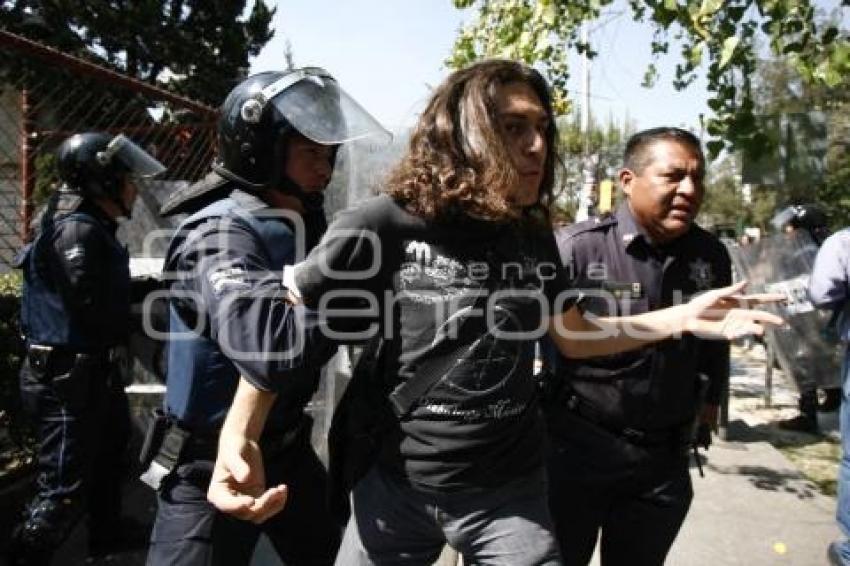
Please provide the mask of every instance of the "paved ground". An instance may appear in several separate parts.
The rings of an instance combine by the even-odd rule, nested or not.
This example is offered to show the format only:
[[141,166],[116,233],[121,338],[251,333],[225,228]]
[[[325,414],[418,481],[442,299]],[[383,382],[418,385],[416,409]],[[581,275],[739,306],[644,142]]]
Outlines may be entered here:
[[[736,347],[734,353],[730,421],[727,441],[718,441],[709,451],[703,465],[707,477],[701,479],[693,468],[695,497],[691,512],[669,557],[668,564],[675,566],[812,566],[826,564],[825,546],[840,534],[833,520],[836,499],[821,494],[813,483],[806,480],[796,466],[770,443],[779,440],[784,444],[803,447],[823,441],[817,437],[780,432],[772,422],[795,414],[796,395],[780,372],[774,372],[773,407],[764,407],[764,372],[763,355],[758,348],[748,351]],[[85,531],[82,525],[60,552],[53,565],[106,564],[133,566],[144,564],[145,551],[143,547],[132,548],[107,560],[86,563],[84,556]],[[135,481],[127,485],[127,509],[133,509],[135,518],[143,523],[152,520],[155,502],[149,489]],[[253,563],[259,565],[276,565],[281,563],[269,552],[269,547],[261,545]],[[837,438],[835,414],[822,415],[821,425],[829,438]]]
[[[758,346],[754,350],[734,349],[731,387],[730,418],[727,441],[716,441],[702,460],[706,478],[700,478],[696,469],[692,466],[695,497],[690,513],[666,563],[675,566],[811,566],[827,564],[825,553],[827,544],[841,535],[834,521],[836,500],[823,495],[773,444],[802,447],[824,441],[812,435],[784,432],[775,427],[776,421],[796,415],[796,393],[781,371],[774,371],[771,407],[764,407],[764,353]],[[837,413],[819,414],[820,425],[827,438],[837,439]],[[831,461],[833,475],[838,468]]]
[[673,565],[758,566],[792,565],[799,566],[825,564],[826,545],[840,535],[833,518],[836,500],[820,494],[814,485],[802,478],[800,474],[782,454],[766,442],[723,442],[712,448],[704,467],[706,474],[704,480],[694,476],[695,498],[691,512],[682,531],[669,556],[668,563]]

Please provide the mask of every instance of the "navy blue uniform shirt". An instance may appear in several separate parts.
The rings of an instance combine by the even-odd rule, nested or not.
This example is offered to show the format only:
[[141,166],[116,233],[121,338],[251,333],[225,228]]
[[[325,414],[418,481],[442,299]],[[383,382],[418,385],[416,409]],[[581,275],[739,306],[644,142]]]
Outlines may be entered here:
[[286,390],[277,400],[286,410],[272,412],[269,428],[287,428],[291,423],[277,423],[276,419],[297,419],[316,388],[321,367],[334,351],[323,341],[308,339],[308,334],[320,331],[314,311],[287,303],[281,280],[282,267],[295,260],[295,234],[284,217],[255,196],[235,189],[230,197],[213,203],[183,222],[172,240],[166,259],[164,276],[171,282],[171,312],[168,381],[165,401],[169,414],[183,425],[196,431],[218,429],[232,401],[239,375],[262,389]]
[[[603,316],[622,316],[660,309],[687,301],[696,293],[731,284],[731,263],[726,249],[717,238],[694,224],[685,235],[663,245],[654,245],[646,233],[636,222],[626,202],[615,213],[567,227],[556,232],[558,248],[568,275],[585,296],[579,307],[585,312]],[[610,427],[655,431],[686,425],[693,421],[699,389],[699,373],[706,375],[710,381],[705,401],[718,404],[729,375],[729,346],[727,342],[702,340],[686,334],[680,339],[671,339],[630,352],[584,360],[570,360],[560,357],[556,363],[559,377],[601,417],[602,423]]]
[[67,347],[75,351],[97,352],[124,342],[129,334],[130,312],[130,288],[129,257],[125,248],[116,238],[117,223],[95,204],[72,193],[61,193],[50,207],[63,212],[47,211],[36,240],[25,247],[16,261],[23,270],[25,279],[22,302],[22,324],[29,343]]

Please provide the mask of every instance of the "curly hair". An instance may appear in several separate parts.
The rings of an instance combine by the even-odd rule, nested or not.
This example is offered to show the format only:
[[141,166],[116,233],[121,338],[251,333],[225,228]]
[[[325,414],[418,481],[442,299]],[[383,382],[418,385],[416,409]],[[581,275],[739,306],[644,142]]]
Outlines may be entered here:
[[[413,214],[433,220],[446,219],[459,213],[496,221],[503,221],[529,218],[550,225],[549,209],[552,198],[557,135],[549,88],[544,78],[535,70],[519,62],[504,60],[487,60],[452,73],[435,91],[412,134],[407,153],[388,177],[385,191],[402,204]],[[509,83],[526,84],[536,93],[549,119],[545,134],[547,153],[544,165],[544,172],[536,203],[527,207],[518,206],[509,200],[503,188],[515,185],[519,176],[510,154],[497,114],[497,99],[499,87]]]

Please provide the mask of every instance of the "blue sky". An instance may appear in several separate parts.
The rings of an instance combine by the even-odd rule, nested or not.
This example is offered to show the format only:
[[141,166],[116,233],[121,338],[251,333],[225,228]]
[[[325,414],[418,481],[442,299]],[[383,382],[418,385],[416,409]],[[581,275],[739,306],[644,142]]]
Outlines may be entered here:
[[[253,72],[284,67],[284,46],[287,39],[291,42],[296,65],[319,65],[330,71],[350,93],[388,127],[412,124],[429,94],[429,85],[436,85],[449,72],[444,63],[460,25],[474,16],[473,10],[456,10],[450,0],[279,0],[273,26],[277,33],[251,65]],[[620,122],[627,115],[641,128],[663,125],[684,125],[698,133],[700,113],[707,113],[705,83],[702,78],[684,92],[677,92],[670,85],[678,50],[671,46],[671,53],[659,62],[660,79],[652,90],[640,86],[646,66],[650,61],[651,34],[647,25],[632,22],[630,13],[621,0],[594,26],[591,39],[600,55],[593,61],[591,79],[591,110],[598,119],[605,121],[610,114]],[[571,67],[571,89],[579,100],[581,66],[576,58]]]
[[277,33],[253,62],[252,72],[281,68],[285,64],[282,56],[287,38],[291,43],[296,66],[314,65],[323,67],[332,73],[346,90],[387,126],[410,124],[415,120],[415,113],[428,98],[428,85],[437,85],[448,72],[443,64],[465,13],[455,9],[450,0],[278,0],[273,26]]

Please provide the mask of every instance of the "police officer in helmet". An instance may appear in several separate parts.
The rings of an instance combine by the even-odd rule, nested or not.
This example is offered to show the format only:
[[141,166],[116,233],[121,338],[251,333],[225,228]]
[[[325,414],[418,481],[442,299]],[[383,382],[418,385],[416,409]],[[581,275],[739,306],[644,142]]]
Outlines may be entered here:
[[[788,265],[787,269],[792,270],[802,262],[808,263],[815,254],[815,250],[830,234],[826,212],[815,203],[788,205],[775,214],[770,222],[774,229],[791,237],[796,233],[808,234],[812,242],[801,246],[790,246],[779,259],[782,266]],[[818,381],[826,376],[819,375],[807,365],[801,365],[798,369],[799,374],[794,376],[800,393],[798,400],[799,414],[777,422],[778,426],[783,429],[814,434],[820,434],[817,411],[829,412],[837,410],[840,404],[841,389],[837,387],[824,387],[824,403],[818,403]]]
[[[222,105],[219,126],[219,155],[206,179],[171,197],[163,207],[163,214],[189,213],[172,240],[165,260],[164,275],[171,283],[169,352],[164,417],[155,423],[162,441],[150,451],[151,464],[143,479],[158,490],[158,512],[151,536],[148,564],[247,564],[261,531],[266,533],[280,556],[287,564],[331,564],[341,537],[325,506],[325,470],[310,444],[311,419],[303,412],[318,385],[320,367],[313,365],[292,375],[287,374],[299,341],[290,322],[296,311],[284,298],[281,276],[284,265],[292,264],[319,240],[326,228],[322,195],[330,180],[340,143],[368,135],[388,136],[387,132],[343,91],[332,76],[318,67],[282,72],[266,72],[249,77],[234,88]],[[289,485],[293,493],[287,511],[260,525],[220,514],[206,499],[219,431],[241,375],[251,381],[285,374],[287,386],[277,401],[262,438],[268,480]]]
[[25,274],[21,314],[27,352],[19,379],[23,404],[36,421],[39,444],[37,492],[13,534],[12,563],[45,564],[86,510],[89,516],[90,553],[106,552],[119,534],[121,463],[129,432],[128,406],[114,352],[127,339],[130,320],[130,278],[128,253],[115,237],[119,218],[130,216],[140,179],[151,178],[165,171],[163,165],[123,135],[92,132],[75,134],[61,144],[56,155],[62,185],[50,199],[33,242],[23,249],[16,262]]
[[772,226],[779,232],[792,232],[798,230],[802,230],[809,234],[816,245],[820,246],[830,234],[826,213],[816,204],[809,203],[788,206],[775,214],[771,221]]

